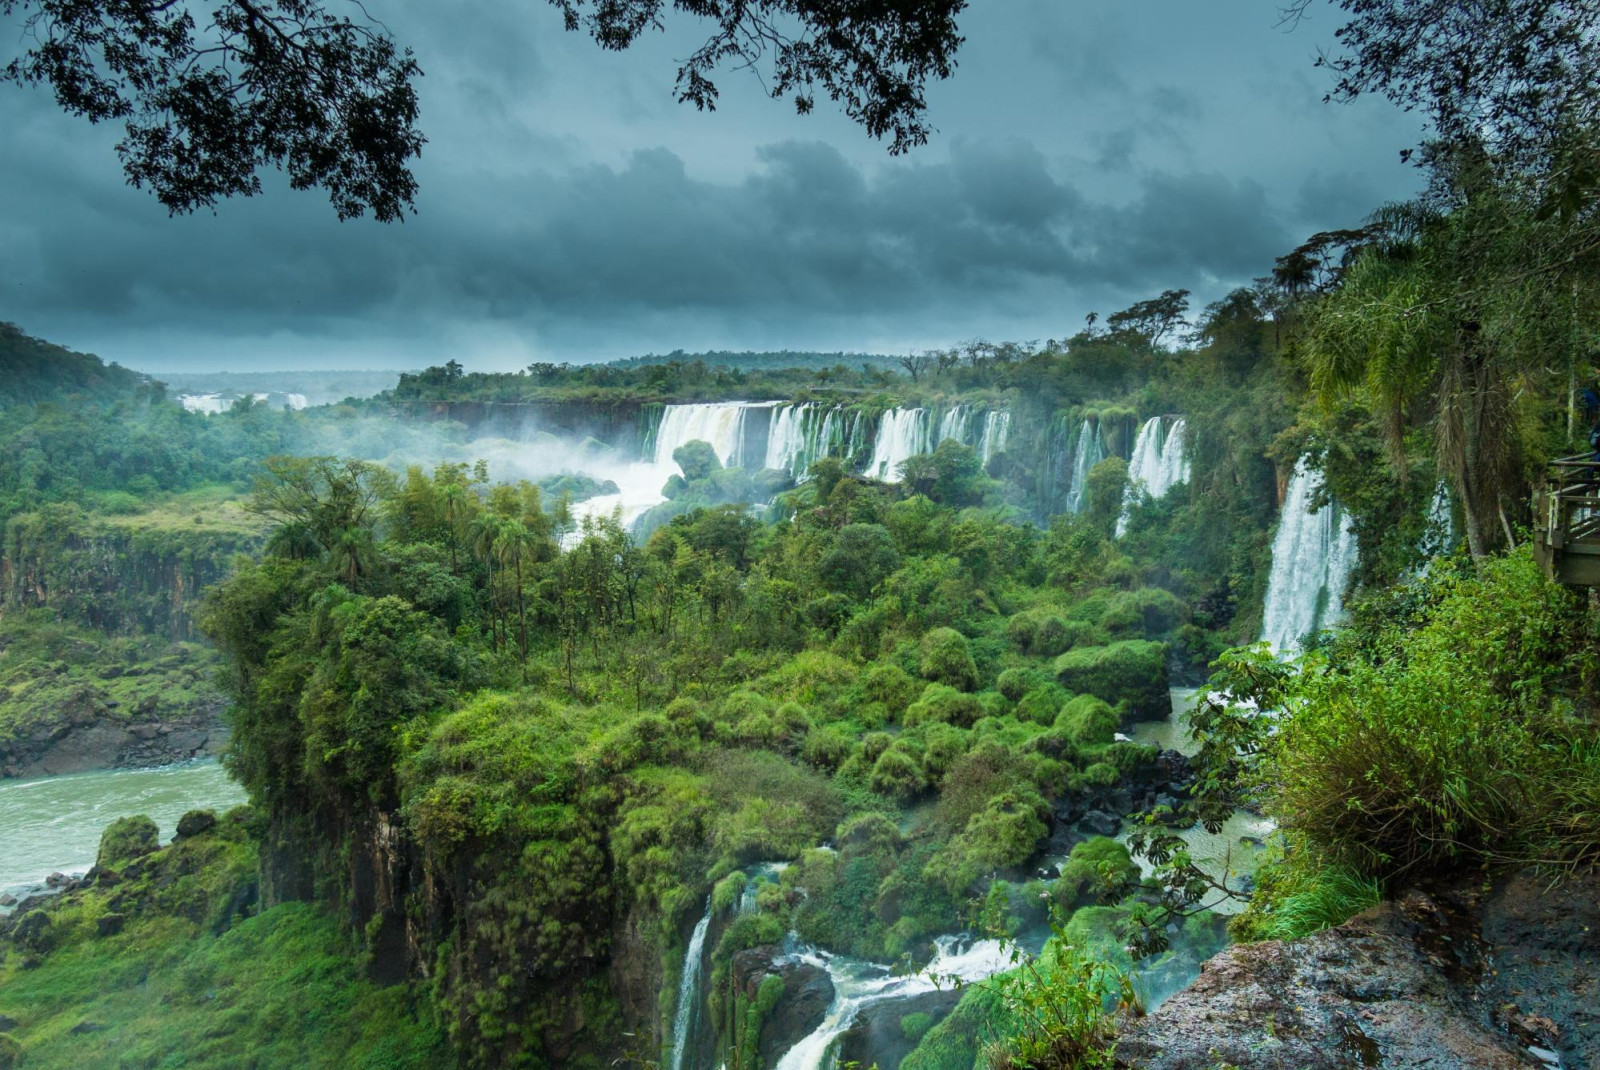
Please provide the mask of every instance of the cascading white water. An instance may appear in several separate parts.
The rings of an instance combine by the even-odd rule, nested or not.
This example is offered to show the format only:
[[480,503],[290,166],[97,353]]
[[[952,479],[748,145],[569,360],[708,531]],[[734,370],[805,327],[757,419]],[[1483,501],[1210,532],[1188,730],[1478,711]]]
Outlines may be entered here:
[[979,445],[980,461],[986,468],[992,458],[1006,449],[1009,435],[1010,413],[1006,410],[991,410],[985,414],[983,429]]
[[826,1070],[836,1064],[836,1043],[850,1027],[859,1011],[870,1004],[913,996],[938,989],[934,979],[958,978],[968,982],[981,980],[1011,968],[1010,952],[997,940],[975,941],[956,936],[942,936],[935,940],[936,954],[926,970],[918,974],[894,975],[887,966],[827,954],[808,947],[801,948],[793,957],[826,968],[836,992],[821,1024],[781,1057],[776,1070]]
[[773,403],[740,402],[698,403],[667,406],[657,429],[653,459],[657,465],[671,465],[674,451],[690,441],[704,441],[712,446],[724,467],[742,466],[746,417],[750,409],[757,407],[770,407]]
[[1289,483],[1272,549],[1272,561],[1263,613],[1263,637],[1281,657],[1298,653],[1303,636],[1335,623],[1341,615],[1344,590],[1357,562],[1358,548],[1354,531],[1345,512],[1332,502],[1314,514],[1310,505],[1322,487],[1323,475],[1301,458]]
[[970,421],[970,411],[966,406],[958,404],[951,407],[943,413],[936,438],[929,444],[930,448],[936,448],[942,441],[951,440],[965,444]]
[[1097,429],[1086,418],[1081,425],[1074,451],[1074,467],[1065,502],[1067,512],[1080,513],[1087,503],[1087,479],[1089,470],[1106,457]]
[[908,458],[928,451],[928,411],[921,408],[895,408],[883,413],[874,444],[873,453],[865,471],[866,476],[881,480],[897,480],[900,476],[900,469]]
[[1185,448],[1186,420],[1178,417],[1169,428],[1163,418],[1158,416],[1146,421],[1140,428],[1129,464],[1128,480],[1115,533],[1120,538],[1125,532],[1134,507],[1146,493],[1151,499],[1161,499],[1175,484],[1188,481],[1190,470]]
[[[768,434],[764,468],[781,469],[797,476],[796,467],[808,451],[810,440],[808,432],[812,432],[818,406],[814,403],[791,403],[778,406],[774,411]],[[809,459],[804,463],[809,466]]]
[[295,411],[304,410],[307,406],[308,402],[306,396],[303,394],[293,392],[284,394],[285,402],[288,408]]
[[[175,400],[188,411],[209,415],[216,415],[226,412],[244,395],[224,392],[210,392],[197,394],[178,394]],[[307,407],[307,399],[304,394],[284,392],[255,392],[249,395],[256,403],[270,403],[298,411]]]
[[677,1007],[674,1020],[674,1038],[670,1066],[672,1070],[683,1070],[685,1055],[698,1007],[700,980],[703,969],[703,950],[712,915],[710,898],[708,897],[705,913],[694,929],[686,952],[680,981]]

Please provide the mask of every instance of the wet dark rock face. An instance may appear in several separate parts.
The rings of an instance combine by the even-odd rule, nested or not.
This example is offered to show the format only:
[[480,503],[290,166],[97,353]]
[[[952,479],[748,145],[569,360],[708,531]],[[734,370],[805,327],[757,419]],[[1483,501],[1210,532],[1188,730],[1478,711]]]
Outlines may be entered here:
[[1418,1067],[1481,1070],[1562,1066],[1567,1070],[1600,1067],[1600,873],[1573,880],[1553,890],[1535,873],[1405,894],[1339,926],[1293,942],[1270,941],[1232,947],[1207,962],[1198,981],[1145,1018],[1125,1021],[1117,1052],[1120,1066],[1145,1070],[1210,1070],[1229,1063],[1240,1070],[1351,1070]]
[[0,777],[35,777],[117,768],[148,768],[219,754],[226,746],[228,735],[223,719],[227,704],[219,697],[174,708],[153,707],[135,711],[131,718],[123,719],[91,702],[52,718],[32,733],[17,740],[10,748],[0,752]]
[[731,961],[735,982],[747,1000],[754,1001],[765,979],[774,975],[782,980],[782,992],[773,1008],[762,1021],[758,1042],[758,1053],[764,1066],[773,1066],[782,1055],[821,1024],[834,997],[834,986],[826,970],[820,966],[783,956],[777,947],[765,945],[737,952]]

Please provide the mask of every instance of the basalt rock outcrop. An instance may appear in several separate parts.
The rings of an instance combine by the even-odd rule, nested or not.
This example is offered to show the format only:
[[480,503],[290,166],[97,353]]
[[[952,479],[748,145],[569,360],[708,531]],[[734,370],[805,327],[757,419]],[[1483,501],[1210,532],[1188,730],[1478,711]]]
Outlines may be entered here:
[[775,977],[782,983],[781,991],[761,1022],[757,1051],[763,1066],[773,1066],[782,1055],[821,1024],[835,995],[834,986],[826,970],[813,963],[782,955],[776,946],[761,946],[738,952],[731,963],[735,983],[748,1001],[754,1003],[767,979]]
[[1559,1066],[1569,1070],[1600,1066],[1600,874],[1576,878],[1552,889],[1548,879],[1530,872],[1403,895],[1335,927],[1292,942],[1273,941],[1233,946],[1206,962],[1199,980],[1146,1017],[1125,1021],[1117,1052],[1119,1065],[1132,1070],[1207,1070],[1230,1065],[1241,1070],[1348,1070],[1425,1067],[1441,1070],[1504,1070]]

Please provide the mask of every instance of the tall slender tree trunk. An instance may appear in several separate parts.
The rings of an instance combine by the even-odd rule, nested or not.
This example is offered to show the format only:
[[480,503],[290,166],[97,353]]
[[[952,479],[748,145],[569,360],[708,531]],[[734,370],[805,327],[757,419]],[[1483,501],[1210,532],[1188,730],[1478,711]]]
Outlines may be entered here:
[[528,681],[527,669],[528,647],[528,638],[525,614],[525,601],[522,583],[520,549],[516,555],[517,604],[519,620],[521,663],[521,676],[524,686]]

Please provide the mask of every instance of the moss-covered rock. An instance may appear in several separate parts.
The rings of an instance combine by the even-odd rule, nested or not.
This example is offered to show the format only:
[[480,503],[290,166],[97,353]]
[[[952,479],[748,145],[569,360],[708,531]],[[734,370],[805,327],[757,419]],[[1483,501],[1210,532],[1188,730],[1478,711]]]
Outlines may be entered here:
[[121,817],[108,825],[102,835],[96,859],[96,866],[107,869],[117,869],[129,862],[158,850],[160,846],[158,827],[152,819],[144,815]]
[[944,627],[930,630],[922,640],[919,673],[923,678],[965,691],[976,689],[978,677],[977,669],[966,638],[952,628]]
[[1166,658],[1167,644],[1144,640],[1125,640],[1107,645],[1073,649],[1056,658],[1052,666],[1060,685],[1074,692],[1092,695],[1114,705],[1126,701],[1131,715],[1136,720],[1164,720],[1171,712]]

